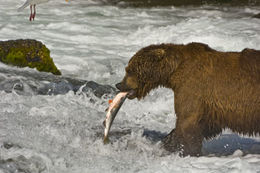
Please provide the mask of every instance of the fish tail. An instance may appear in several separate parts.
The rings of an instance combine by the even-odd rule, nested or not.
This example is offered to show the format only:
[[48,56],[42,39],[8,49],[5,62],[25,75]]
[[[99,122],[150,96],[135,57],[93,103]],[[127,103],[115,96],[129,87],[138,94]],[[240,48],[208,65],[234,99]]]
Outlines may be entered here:
[[110,143],[109,142],[109,138],[108,137],[104,137],[103,143],[106,144]]

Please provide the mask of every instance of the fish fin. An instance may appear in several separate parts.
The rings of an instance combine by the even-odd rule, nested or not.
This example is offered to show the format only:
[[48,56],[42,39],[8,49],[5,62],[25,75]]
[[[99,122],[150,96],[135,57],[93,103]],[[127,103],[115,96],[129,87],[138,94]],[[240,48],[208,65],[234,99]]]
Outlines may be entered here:
[[105,128],[106,124],[106,120],[103,121],[103,125]]
[[109,109],[109,108],[108,106],[105,110],[106,113]]
[[18,12],[23,10],[25,8],[30,5],[31,0],[27,0],[22,6],[17,9]]

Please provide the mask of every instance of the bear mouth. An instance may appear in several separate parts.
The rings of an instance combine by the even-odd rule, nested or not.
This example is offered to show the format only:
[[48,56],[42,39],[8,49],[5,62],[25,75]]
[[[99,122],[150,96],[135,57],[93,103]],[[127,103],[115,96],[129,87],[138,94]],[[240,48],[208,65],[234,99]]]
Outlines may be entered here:
[[128,99],[132,99],[136,98],[136,93],[137,93],[135,89],[132,89],[128,91],[127,97]]
[[137,88],[134,89],[127,86],[122,82],[117,84],[116,83],[116,88],[121,92],[128,92],[127,97],[129,99],[133,99],[137,97]]

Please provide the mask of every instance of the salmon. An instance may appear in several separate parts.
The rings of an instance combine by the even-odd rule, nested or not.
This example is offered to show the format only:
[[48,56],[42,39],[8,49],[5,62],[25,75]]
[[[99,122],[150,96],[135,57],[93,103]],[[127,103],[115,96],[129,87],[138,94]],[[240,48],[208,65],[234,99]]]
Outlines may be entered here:
[[112,101],[109,102],[111,102],[107,110],[106,118],[103,123],[104,127],[105,125],[104,134],[104,143],[107,143],[109,141],[108,138],[108,134],[113,122],[118,112],[125,100],[127,96],[128,92],[119,92]]

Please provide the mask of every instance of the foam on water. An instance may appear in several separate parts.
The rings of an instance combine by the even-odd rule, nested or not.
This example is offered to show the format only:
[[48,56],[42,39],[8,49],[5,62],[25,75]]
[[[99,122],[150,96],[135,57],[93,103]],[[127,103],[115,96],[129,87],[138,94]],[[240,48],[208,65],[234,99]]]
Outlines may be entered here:
[[[241,138],[227,131],[216,139],[204,143],[204,151],[211,156],[196,158],[192,157],[180,158],[177,154],[165,155],[160,147],[160,141],[175,125],[175,119],[173,93],[167,89],[161,88],[151,92],[143,101],[127,100],[118,114],[111,129],[110,139],[111,143],[103,145],[103,130],[102,123],[105,117],[105,110],[108,105],[107,100],[113,96],[98,98],[91,93],[87,95],[79,91],[77,94],[70,92],[64,95],[42,96],[32,94],[30,90],[25,91],[29,94],[20,95],[14,91],[12,93],[0,92],[0,160],[12,159],[5,162],[0,162],[0,172],[11,172],[19,169],[29,172],[49,172],[53,173],[68,172],[72,173],[93,172],[212,172],[256,172],[260,170],[260,158],[258,154],[260,150],[259,138]],[[260,49],[260,21],[251,17],[259,12],[259,7],[230,8],[218,7],[196,7],[177,8],[173,7],[159,8],[123,8],[94,5],[99,2],[82,0],[66,2],[62,1],[51,1],[47,4],[37,5],[37,16],[34,22],[28,22],[29,12],[28,8],[21,12],[15,11],[24,1],[8,1],[0,0],[0,40],[27,38],[40,40],[47,45],[55,62],[65,76],[80,78],[113,85],[121,80],[124,75],[124,69],[132,55],[142,47],[152,44],[169,42],[176,43],[203,42],[218,50],[227,51],[240,51],[246,47]],[[215,156],[232,154],[228,156],[217,157]],[[244,157],[242,153],[251,153]]]

